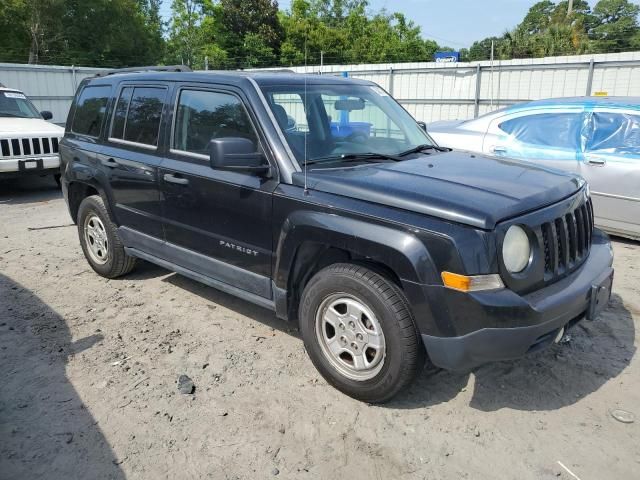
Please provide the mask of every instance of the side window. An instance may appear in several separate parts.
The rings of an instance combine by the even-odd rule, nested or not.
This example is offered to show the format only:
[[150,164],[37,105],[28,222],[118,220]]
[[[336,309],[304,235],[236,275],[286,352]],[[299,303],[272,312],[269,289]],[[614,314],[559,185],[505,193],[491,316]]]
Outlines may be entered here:
[[102,123],[105,113],[111,90],[111,86],[88,86],[83,89],[76,103],[76,108],[71,129],[75,133],[96,137],[99,136]]
[[166,87],[126,87],[122,89],[114,112],[113,123],[110,138],[119,139],[146,145],[157,146],[162,111],[166,94]]
[[133,87],[125,87],[122,91],[118,100],[114,114],[113,124],[110,136],[112,138],[124,139],[124,128],[126,123],[126,119],[133,91]]
[[580,132],[582,128],[581,113],[541,113],[516,118],[502,122],[499,126],[500,130],[508,134],[521,143],[538,146],[570,150],[575,151],[580,149]]
[[632,155],[636,157],[640,157],[640,115],[614,112],[593,112],[590,116],[589,138],[587,144],[586,151],[605,154],[626,155]]
[[176,114],[174,135],[172,149],[204,155],[208,154],[208,144],[213,139],[224,137],[240,137],[249,139],[257,146],[257,137],[246,111],[240,99],[230,94],[216,92],[184,89],[180,93]]

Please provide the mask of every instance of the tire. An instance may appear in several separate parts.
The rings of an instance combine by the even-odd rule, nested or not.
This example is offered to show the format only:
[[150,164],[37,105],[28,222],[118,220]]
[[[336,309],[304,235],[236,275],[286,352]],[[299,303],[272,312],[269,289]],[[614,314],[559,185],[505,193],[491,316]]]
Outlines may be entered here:
[[136,259],[126,254],[122,243],[118,235],[116,227],[111,220],[101,197],[97,195],[93,195],[84,199],[79,206],[77,224],[80,242],[84,254],[88,262],[94,271],[105,278],[116,278],[128,273],[134,268]]
[[309,282],[302,293],[300,307],[300,327],[305,346],[312,362],[327,382],[350,397],[370,403],[382,403],[388,401],[411,382],[424,365],[425,361],[424,347],[418,334],[408,302],[402,291],[393,283],[381,275],[359,265],[341,263],[329,266],[317,273]]
[[54,179],[58,187],[61,187],[61,174],[54,174]]

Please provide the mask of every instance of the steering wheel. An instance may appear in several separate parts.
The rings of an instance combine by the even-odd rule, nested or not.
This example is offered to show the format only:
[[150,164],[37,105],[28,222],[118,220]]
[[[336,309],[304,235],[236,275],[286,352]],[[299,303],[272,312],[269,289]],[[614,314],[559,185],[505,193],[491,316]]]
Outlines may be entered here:
[[366,133],[358,131],[356,131],[345,137],[344,138],[345,142],[346,141],[357,143],[366,143],[369,137]]

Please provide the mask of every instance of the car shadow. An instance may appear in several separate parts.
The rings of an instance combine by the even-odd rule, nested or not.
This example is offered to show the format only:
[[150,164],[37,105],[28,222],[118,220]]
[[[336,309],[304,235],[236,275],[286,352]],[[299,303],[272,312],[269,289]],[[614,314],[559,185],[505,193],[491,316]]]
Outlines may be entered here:
[[[633,318],[620,296],[614,293],[607,309],[593,322],[583,320],[569,330],[562,342],[517,360],[490,363],[467,373],[451,372],[428,366],[408,388],[391,401],[380,406],[384,408],[410,409],[427,407],[447,402],[468,389],[473,389],[469,407],[484,411],[492,411],[504,408],[523,410],[554,410],[573,404],[598,389],[611,379],[617,377],[629,364],[636,351],[635,343],[635,330]],[[289,322],[278,319],[273,312],[178,274],[146,262],[141,262],[142,268],[125,277],[129,279],[150,278],[168,274],[163,280],[179,288],[184,289],[209,301],[297,338],[301,338],[296,322]]]
[[522,410],[555,410],[575,403],[598,389],[611,379],[617,377],[629,364],[636,351],[634,322],[631,314],[624,304],[620,296],[613,294],[608,308],[593,322],[583,320],[570,330],[561,343],[517,360],[491,363],[480,367],[468,374],[460,374],[438,370],[425,371],[414,384],[385,406],[393,408],[419,408],[431,406],[450,400],[468,388],[473,390],[469,407],[484,411],[493,411],[503,408]]
[[288,334],[297,338],[301,338],[297,326],[297,322],[290,322],[277,318],[274,312],[268,309],[259,306],[235,296],[228,294],[176,273],[162,280],[175,286],[184,289],[209,301],[247,317],[257,321],[267,326]]
[[62,197],[62,191],[55,181],[52,175],[42,177],[34,176],[12,179],[6,179],[0,180],[0,205],[6,204],[13,205],[44,202],[60,198]]
[[102,340],[102,335],[93,335],[73,341],[64,319],[28,289],[0,273],[0,367],[2,382],[0,394],[0,476],[4,479],[102,478],[125,479],[118,461],[103,433],[66,376],[65,369],[69,359],[90,348]]

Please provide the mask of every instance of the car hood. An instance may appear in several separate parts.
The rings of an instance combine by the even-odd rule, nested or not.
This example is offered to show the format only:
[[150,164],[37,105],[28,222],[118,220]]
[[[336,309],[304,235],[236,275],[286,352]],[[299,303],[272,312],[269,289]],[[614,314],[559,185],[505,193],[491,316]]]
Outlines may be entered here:
[[64,134],[64,128],[49,122],[42,119],[32,118],[0,117],[0,137],[21,136],[43,135],[52,136],[57,136],[62,137]]
[[[493,229],[498,222],[553,204],[573,194],[584,185],[584,180],[576,175],[523,162],[456,151],[430,155],[420,155],[416,158],[396,163],[365,164],[355,167],[307,170],[307,184],[309,189],[340,195],[428,215],[488,230]],[[294,174],[294,182],[303,186],[305,177],[301,174]]]
[[438,121],[427,124],[427,133],[434,132],[446,132],[454,130],[466,122],[463,120],[445,120],[443,121]]

